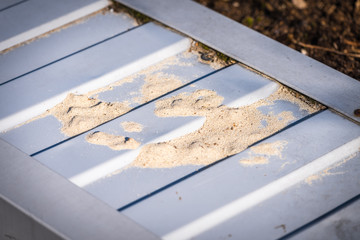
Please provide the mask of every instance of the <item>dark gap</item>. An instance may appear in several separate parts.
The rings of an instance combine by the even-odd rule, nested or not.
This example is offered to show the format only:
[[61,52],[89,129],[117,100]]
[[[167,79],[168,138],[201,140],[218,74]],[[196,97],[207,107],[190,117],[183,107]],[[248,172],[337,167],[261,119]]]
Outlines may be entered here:
[[116,210],[120,212],[142,201],[147,199],[156,194],[171,187],[176,184],[181,182],[211,167],[231,157],[232,156],[228,156],[228,157],[221,159],[213,163],[203,167],[193,172],[166,185],[136,200],[122,207]]

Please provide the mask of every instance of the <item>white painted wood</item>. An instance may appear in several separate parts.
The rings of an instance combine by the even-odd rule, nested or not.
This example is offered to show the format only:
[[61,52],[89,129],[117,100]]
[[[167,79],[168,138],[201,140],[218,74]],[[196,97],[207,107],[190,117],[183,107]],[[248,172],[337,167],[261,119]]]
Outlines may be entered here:
[[0,56],[0,84],[13,79],[42,67],[90,46],[129,29],[135,26],[135,20],[123,13],[118,14],[110,13],[98,14],[90,18],[69,27],[58,32],[55,32],[44,38],[39,39],[29,44],[20,47]]
[[65,98],[68,93],[84,93],[107,85],[164,59],[186,50],[191,43],[188,39],[157,25],[152,23],[149,23],[134,30],[78,53],[71,57],[34,72],[0,87],[0,101],[3,103],[0,108],[0,132],[9,129],[25,121],[42,113],[46,110],[54,106]]
[[360,203],[359,198],[356,199],[358,200],[354,201],[328,216],[313,224],[289,238],[290,239],[298,239],[296,240],[307,239],[320,240],[325,239],[329,240],[356,239],[360,239],[360,228],[359,230],[360,220],[359,216],[360,210]]
[[[30,155],[47,148],[60,142],[68,138],[60,132],[61,124],[54,116],[49,116],[37,120],[17,128],[15,128],[0,134],[0,137]],[[173,63],[165,67],[162,63],[156,64],[149,67],[149,68],[162,69],[154,72],[153,74],[154,78],[159,71],[163,74],[168,74],[185,84],[204,76],[213,72],[214,70],[211,66],[202,63],[198,61],[198,55],[183,52],[164,61],[171,61]],[[133,81],[120,86],[114,86],[112,90],[100,93],[98,98],[107,102],[118,102],[129,101],[131,108],[140,106],[140,105],[132,100],[135,97],[141,97],[141,90],[145,82],[145,75],[134,77]],[[150,69],[144,70],[150,72]],[[52,133],[50,134],[43,134],[45,133]]]
[[[210,236],[226,235],[230,233],[234,234],[234,237],[239,236],[248,236],[252,239],[265,239],[263,238],[277,239],[284,236],[305,225],[334,209],[355,196],[359,194],[359,182],[354,179],[358,178],[360,170],[360,154],[344,163],[340,166],[329,171],[330,174],[314,182],[310,186],[305,182],[298,184],[252,209],[235,218],[231,219],[225,223],[214,228],[197,237],[197,239],[209,239]],[[235,225],[244,226],[236,230]],[[256,231],[256,229],[261,229],[261,231]]]
[[[274,227],[282,224],[286,225],[287,232],[292,231],[323,214],[352,197],[358,194],[359,182],[350,180],[360,172],[359,158],[360,136],[360,128],[355,124],[344,119],[329,111],[325,111],[265,140],[264,143],[273,143],[277,141],[287,141],[281,156],[275,156],[269,157],[269,164],[262,165],[244,166],[238,162],[242,159],[247,159],[257,155],[249,149],[222,162],[151,197],[124,210],[125,214],[165,239],[209,239],[209,237],[220,238],[228,237],[229,234],[235,238],[246,236],[252,239],[279,238],[286,233]],[[305,181],[307,178],[343,161],[344,165],[340,170],[330,171],[340,173],[327,176],[309,186]],[[336,191],[331,191],[328,187],[336,189],[346,189],[341,195]],[[324,183],[321,187],[312,190],[319,182]],[[175,220],[169,221],[169,216],[176,216]],[[309,198],[317,199],[308,202]],[[352,156],[353,160],[346,162]]]
[[61,1],[51,0],[30,0],[1,12],[0,13],[0,32],[2,33],[0,36],[0,52],[20,43],[24,42],[49,31],[57,28],[104,8],[110,4],[107,0],[80,0],[76,1],[66,0]]
[[212,229],[213,228],[222,224],[234,217],[276,196],[300,183],[305,181],[307,178],[320,172],[325,169],[326,169],[357,152],[360,145],[360,137],[359,137],[334,150],[296,170],[252,192],[241,198],[235,200],[217,209],[215,209],[194,221],[190,222],[176,230],[165,235],[162,239],[190,239]]
[[1,0],[0,3],[0,11],[5,11],[7,9],[17,5],[18,4],[22,4],[20,3],[24,2],[28,0]]

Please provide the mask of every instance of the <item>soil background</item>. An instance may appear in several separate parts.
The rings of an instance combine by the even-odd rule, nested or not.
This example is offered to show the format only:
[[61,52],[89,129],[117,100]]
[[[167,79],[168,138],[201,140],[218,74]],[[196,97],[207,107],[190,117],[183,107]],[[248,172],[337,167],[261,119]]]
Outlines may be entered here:
[[228,17],[249,27],[309,56],[360,81],[360,0],[325,0],[321,1],[299,0],[196,0],[196,1]]

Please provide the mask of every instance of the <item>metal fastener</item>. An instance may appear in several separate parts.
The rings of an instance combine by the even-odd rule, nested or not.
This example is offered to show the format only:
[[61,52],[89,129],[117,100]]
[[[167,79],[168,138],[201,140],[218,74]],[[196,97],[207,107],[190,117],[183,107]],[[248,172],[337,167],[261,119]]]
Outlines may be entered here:
[[356,117],[360,117],[360,109],[356,109],[355,111],[354,109],[354,114]]

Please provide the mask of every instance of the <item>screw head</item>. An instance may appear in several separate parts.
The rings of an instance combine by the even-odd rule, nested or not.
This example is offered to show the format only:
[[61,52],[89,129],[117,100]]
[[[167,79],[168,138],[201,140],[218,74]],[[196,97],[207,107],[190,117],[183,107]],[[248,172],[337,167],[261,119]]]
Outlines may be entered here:
[[354,115],[357,117],[360,117],[360,109],[355,109],[354,111]]

